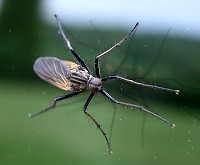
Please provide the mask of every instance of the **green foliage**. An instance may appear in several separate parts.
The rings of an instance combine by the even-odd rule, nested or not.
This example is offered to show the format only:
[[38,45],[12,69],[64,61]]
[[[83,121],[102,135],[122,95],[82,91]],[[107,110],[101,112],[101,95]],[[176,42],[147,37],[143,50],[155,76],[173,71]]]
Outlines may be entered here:
[[[0,81],[0,98],[1,102],[0,119],[0,158],[1,164],[12,165],[31,164],[46,164],[50,165],[61,164],[80,164],[94,164],[98,165],[107,164],[114,165],[129,164],[174,164],[181,163],[182,165],[193,164],[199,160],[199,151],[200,147],[199,140],[200,136],[199,131],[199,121],[186,112],[195,113],[196,108],[187,107],[170,103],[170,101],[163,101],[159,100],[149,101],[147,97],[145,102],[149,108],[176,124],[175,130],[164,123],[157,119],[135,109],[131,109],[122,107],[116,107],[108,102],[103,97],[97,96],[91,104],[88,110],[100,123],[109,136],[110,126],[114,108],[116,113],[111,142],[113,151],[113,154],[109,155],[106,149],[107,145],[102,135],[92,122],[88,120],[82,112],[82,108],[89,93],[84,94],[59,103],[57,107],[49,112],[33,118],[28,117],[28,113],[38,111],[49,105],[51,101],[54,97],[62,94],[62,91],[40,82],[34,83],[33,82],[25,83],[16,81],[8,82]],[[112,92],[113,96],[120,100],[133,103],[135,101],[126,97],[121,97],[119,94]]]
[[35,0],[30,1],[22,0],[18,3],[14,1],[10,0],[4,0],[2,3],[2,9],[0,17],[0,54],[1,78],[8,77],[18,78],[22,77],[24,78],[30,74],[32,68],[32,64],[34,60],[34,54],[36,53],[38,46],[38,25],[41,24],[36,11],[36,7],[39,1]]

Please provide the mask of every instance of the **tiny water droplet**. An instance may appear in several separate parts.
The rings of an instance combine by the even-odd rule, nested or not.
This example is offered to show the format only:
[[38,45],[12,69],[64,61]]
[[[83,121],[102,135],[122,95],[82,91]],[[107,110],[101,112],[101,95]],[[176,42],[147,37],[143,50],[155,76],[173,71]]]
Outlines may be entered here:
[[185,28],[187,29],[183,32],[188,32],[189,30],[189,28]]
[[32,114],[30,113],[29,112],[28,117],[32,117]]

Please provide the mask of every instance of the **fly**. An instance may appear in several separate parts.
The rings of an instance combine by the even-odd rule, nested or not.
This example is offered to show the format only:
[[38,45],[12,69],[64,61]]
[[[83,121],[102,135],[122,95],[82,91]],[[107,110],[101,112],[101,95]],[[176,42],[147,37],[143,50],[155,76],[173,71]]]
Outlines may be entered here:
[[75,96],[82,93],[87,90],[91,90],[91,93],[87,99],[85,104],[83,108],[83,112],[92,120],[103,135],[107,143],[109,153],[112,152],[110,143],[108,138],[105,132],[101,126],[87,111],[87,109],[92,99],[93,99],[97,92],[99,92],[105,97],[114,103],[121,105],[138,109],[147,113],[157,118],[166,123],[172,127],[176,126],[170,122],[162,117],[151,111],[142,106],[124,102],[120,102],[114,98],[104,89],[103,84],[115,80],[119,80],[135,85],[156,89],[162,90],[179,94],[179,90],[176,90],[158,86],[141,83],[136,81],[124,78],[125,77],[115,76],[101,77],[99,62],[99,59],[107,54],[117,47],[118,47],[132,34],[134,34],[140,22],[137,22],[132,30],[121,40],[109,49],[99,55],[95,59],[95,76],[93,76],[90,70],[86,64],[80,56],[76,52],[73,48],[69,40],[64,33],[61,24],[60,20],[56,14],[55,16],[58,25],[59,31],[66,45],[72,54],[77,60],[78,64],[70,61],[63,60],[53,57],[41,57],[36,60],[34,64],[34,70],[37,75],[42,79],[55,86],[61,89],[67,91],[71,91],[63,96],[56,97],[53,101],[51,105],[45,109],[35,113],[28,115],[31,117],[33,117],[43,113],[55,107],[58,102],[65,99]]

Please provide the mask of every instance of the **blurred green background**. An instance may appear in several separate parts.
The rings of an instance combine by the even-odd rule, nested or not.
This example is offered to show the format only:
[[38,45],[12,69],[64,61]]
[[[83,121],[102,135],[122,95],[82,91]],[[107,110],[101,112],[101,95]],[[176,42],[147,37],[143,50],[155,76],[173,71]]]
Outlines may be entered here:
[[[141,33],[139,29],[134,36],[104,58],[100,60],[102,75],[121,75],[141,82],[155,84],[181,90],[179,95],[156,90],[140,88],[123,82],[116,81],[105,85],[106,90],[119,100],[142,105],[162,116],[176,125],[175,129],[171,129],[168,125],[155,118],[137,110],[114,105],[98,94],[91,104],[88,110],[102,126],[111,138],[113,154],[108,155],[106,143],[100,131],[96,129],[94,124],[83,115],[82,108],[88,96],[89,92],[62,102],[52,111],[34,118],[28,118],[28,113],[38,111],[48,106],[55,97],[66,93],[42,81],[34,73],[32,67],[36,58],[40,56],[52,56],[73,61],[74,59],[65,46],[55,25],[50,25],[41,20],[37,7],[39,0],[27,1],[21,0],[21,3],[14,3],[10,0],[1,2],[0,23],[0,100],[0,164],[6,165],[27,164],[80,164],[155,164],[199,164],[200,144],[200,115],[199,111],[200,81],[200,40],[189,37],[188,38],[177,35],[171,35],[170,30],[162,34],[149,32]],[[104,51],[129,32],[122,29],[99,29],[95,25],[90,28],[73,27],[66,24],[64,28],[77,52],[84,58],[90,68],[94,70],[94,59],[99,53]],[[54,12],[49,14],[53,16]]]

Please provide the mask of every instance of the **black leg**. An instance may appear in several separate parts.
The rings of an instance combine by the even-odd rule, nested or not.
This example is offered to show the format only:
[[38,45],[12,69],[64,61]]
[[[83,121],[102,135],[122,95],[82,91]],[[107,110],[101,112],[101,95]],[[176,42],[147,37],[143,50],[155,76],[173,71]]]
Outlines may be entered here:
[[40,111],[32,114],[29,114],[29,117],[33,117],[48,111],[49,110],[55,107],[58,101],[59,101],[72,97],[81,93],[83,92],[81,91],[82,92],[78,91],[75,91],[77,92],[72,92],[63,96],[60,96],[54,99],[51,105],[43,110]]
[[103,129],[102,129],[100,124],[86,111],[88,106],[93,98],[94,98],[95,94],[96,93],[91,93],[86,102],[84,106],[83,110],[86,115],[87,116],[94,122],[97,127],[102,133],[105,138],[106,142],[107,142],[109,154],[110,153],[112,152],[111,148],[110,143],[106,134]]
[[95,68],[96,76],[99,78],[101,78],[100,70],[99,65],[99,58],[102,57],[114,49],[120,46],[123,42],[127,40],[129,36],[133,33],[135,33],[136,30],[139,24],[139,22],[137,22],[132,30],[121,40],[109,49],[99,55],[95,58]]
[[101,78],[101,76],[99,64],[98,58],[95,58],[95,68],[96,76],[97,78]]
[[139,22],[137,22],[133,29],[121,40],[109,49],[99,55],[95,58],[95,70],[97,78],[101,78],[100,72],[99,63],[98,59],[103,56],[105,55],[117,47],[119,47],[124,41],[128,39],[128,38],[133,32],[134,34],[139,24]]
[[60,32],[63,38],[64,42],[69,49],[70,51],[74,56],[80,64],[80,65],[86,69],[90,74],[91,72],[90,70],[83,60],[75,51],[72,47],[70,42],[68,38],[66,37],[62,28],[61,23],[57,15],[55,15],[55,19],[56,18],[59,29]]
[[155,117],[156,117],[166,123],[169,124],[172,128],[176,126],[175,125],[171,123],[162,117],[153,112],[150,111],[141,106],[133,104],[122,102],[119,101],[115,99],[105,91],[103,90],[98,91],[101,93],[110,100],[115,103],[118,104],[125,106],[130,107],[136,108],[149,114]]
[[128,82],[129,83],[145,87],[149,87],[150,88],[162,90],[172,92],[178,94],[179,94],[179,90],[169,89],[171,88],[166,88],[154,85],[152,85],[141,83],[128,79],[118,76],[107,76],[109,77],[102,78],[102,81],[106,82],[117,79]]
[[95,93],[91,93],[86,102],[83,108],[83,111],[86,112],[87,108],[94,97],[95,95]]

